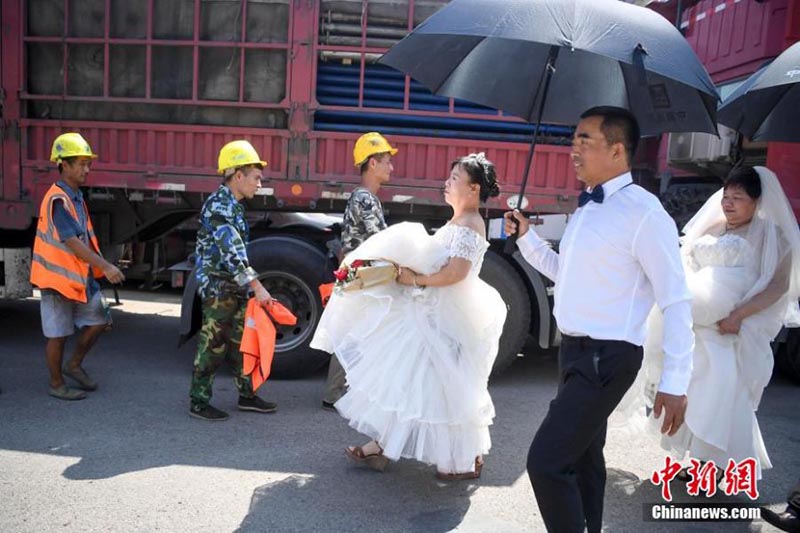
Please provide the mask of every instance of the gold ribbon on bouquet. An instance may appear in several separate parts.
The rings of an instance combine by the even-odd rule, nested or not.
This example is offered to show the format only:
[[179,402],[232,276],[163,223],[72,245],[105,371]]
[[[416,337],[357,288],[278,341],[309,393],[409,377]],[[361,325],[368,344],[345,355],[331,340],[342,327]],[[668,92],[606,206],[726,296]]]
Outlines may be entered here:
[[[395,264],[385,261],[370,261],[355,268],[355,279],[341,284],[341,290],[348,292],[360,290],[380,285],[386,284],[395,280],[398,274],[398,270]],[[353,268],[352,266],[347,268]]]

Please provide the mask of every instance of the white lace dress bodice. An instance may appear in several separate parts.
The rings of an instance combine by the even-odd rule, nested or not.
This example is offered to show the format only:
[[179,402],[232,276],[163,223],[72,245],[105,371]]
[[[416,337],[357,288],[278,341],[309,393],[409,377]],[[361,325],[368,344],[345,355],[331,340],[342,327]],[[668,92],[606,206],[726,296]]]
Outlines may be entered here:
[[755,264],[755,251],[748,241],[741,236],[731,233],[727,233],[720,236],[708,234],[701,237],[693,244],[691,255],[696,267],[700,268],[707,267],[744,267]]
[[457,257],[465,259],[471,262],[470,275],[477,276],[481,269],[485,253],[489,247],[489,243],[478,233],[472,229],[467,227],[450,223],[443,226],[437,230],[433,238],[447,248],[449,257]]

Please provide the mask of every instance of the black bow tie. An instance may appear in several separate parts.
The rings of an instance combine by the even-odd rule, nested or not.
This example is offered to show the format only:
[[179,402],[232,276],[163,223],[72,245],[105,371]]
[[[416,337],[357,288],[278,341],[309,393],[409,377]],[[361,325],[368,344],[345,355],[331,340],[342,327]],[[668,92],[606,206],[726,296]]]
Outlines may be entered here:
[[602,185],[596,185],[591,192],[585,190],[580,193],[578,201],[578,206],[582,207],[590,201],[593,201],[599,204],[603,203],[604,199],[604,193]]

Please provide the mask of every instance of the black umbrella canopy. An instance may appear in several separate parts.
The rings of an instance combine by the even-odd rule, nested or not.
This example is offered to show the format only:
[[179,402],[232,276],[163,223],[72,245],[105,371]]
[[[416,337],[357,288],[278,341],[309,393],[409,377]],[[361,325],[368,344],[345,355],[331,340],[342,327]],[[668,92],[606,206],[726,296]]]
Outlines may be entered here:
[[777,141],[800,142],[800,43],[796,43],[781,54],[770,64],[760,69],[749,78],[726,99],[718,113],[719,122],[737,130],[754,141]]
[[436,94],[464,99],[505,111],[534,123],[546,91],[538,90],[549,57],[557,54],[542,119],[545,123],[576,124],[583,110],[598,105],[609,105],[627,108],[637,116],[644,136],[672,131],[699,131],[716,133],[715,119],[718,96],[712,81],[686,40],[666,19],[651,10],[613,0],[453,0],[393,47],[381,58],[381,62],[409,74]]

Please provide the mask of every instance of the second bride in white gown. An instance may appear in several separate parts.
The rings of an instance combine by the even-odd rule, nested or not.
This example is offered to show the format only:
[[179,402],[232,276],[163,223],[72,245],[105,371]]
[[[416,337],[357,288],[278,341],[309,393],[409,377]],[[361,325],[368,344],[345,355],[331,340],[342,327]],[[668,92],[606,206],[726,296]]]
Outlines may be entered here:
[[[720,476],[731,460],[737,464],[747,459],[755,459],[755,476],[760,479],[762,471],[772,467],[756,418],[761,396],[772,375],[773,357],[770,343],[785,323],[796,323],[800,290],[800,233],[790,205],[775,174],[763,167],[740,167],[731,172],[723,188],[711,197],[684,229],[682,252],[688,285],[693,297],[692,305],[695,339],[692,376],[688,389],[685,422],[674,436],[660,436],[661,447],[680,461],[687,455],[696,460],[714,463]],[[648,323],[650,329],[644,351],[644,363],[638,381],[644,384],[645,395],[644,404],[652,405],[652,395],[659,380],[663,363],[661,315],[654,311]],[[684,482],[690,478],[685,468],[677,477]],[[636,391],[628,399],[634,407]]]
[[364,445],[349,447],[346,452],[353,460],[381,471],[391,459],[410,458],[436,465],[440,479],[471,479],[480,476],[483,455],[491,448],[489,429],[495,412],[487,387],[506,315],[506,305],[496,291],[478,277],[488,243],[485,237],[485,223],[478,212],[480,202],[499,193],[493,165],[481,154],[471,154],[455,161],[445,185],[445,200],[454,209],[451,220],[430,237],[420,224],[400,223],[371,237],[345,259],[346,264],[358,259],[384,259],[400,265],[397,282],[352,292],[335,292],[325,309],[311,346],[336,354],[346,371],[348,391],[334,406],[353,428],[373,439]]

